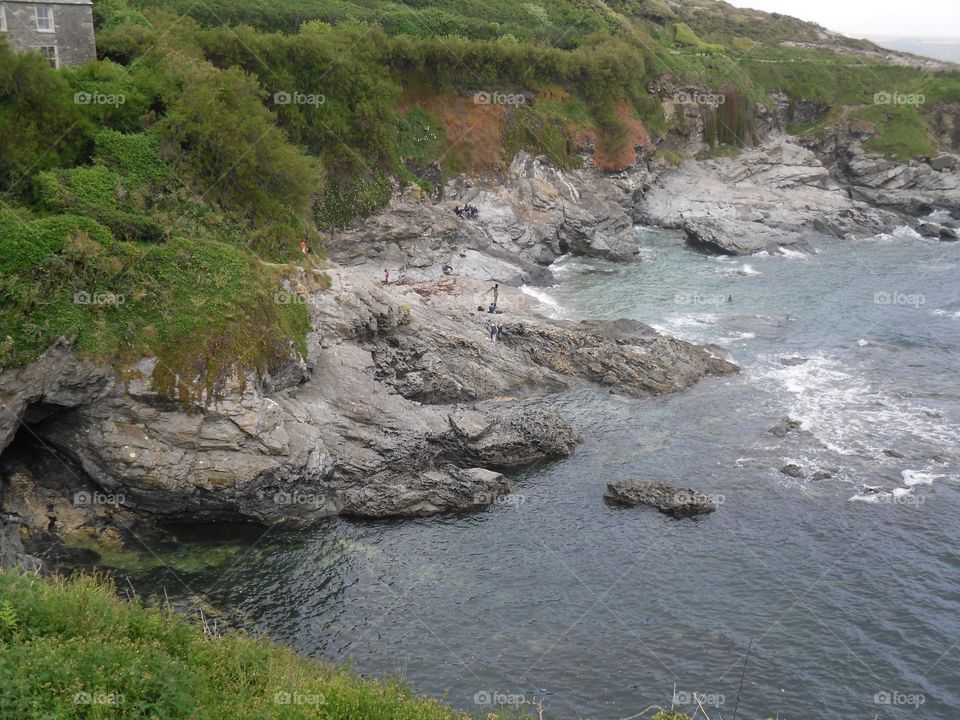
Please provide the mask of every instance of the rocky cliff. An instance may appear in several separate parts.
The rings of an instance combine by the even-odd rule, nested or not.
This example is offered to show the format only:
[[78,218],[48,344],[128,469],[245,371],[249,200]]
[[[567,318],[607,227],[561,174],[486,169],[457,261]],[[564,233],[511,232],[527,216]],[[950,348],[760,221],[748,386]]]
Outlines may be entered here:
[[504,289],[500,302],[507,309],[500,343],[488,340],[487,314],[477,313],[475,301],[488,287],[464,277],[383,286],[347,269],[333,268],[331,289],[300,296],[309,307],[313,326],[307,355],[262,376],[242,368],[186,406],[156,391],[157,360],[151,358],[123,371],[82,361],[67,344],[56,345],[33,365],[0,374],[0,392],[5,410],[0,428],[4,549],[8,560],[23,556],[11,526],[20,526],[28,547],[35,550],[54,537],[113,538],[147,520],[309,520],[334,513],[368,517],[409,516],[483,507],[511,490],[502,471],[570,454],[577,440],[571,427],[538,399],[580,381],[606,385],[639,398],[683,389],[707,375],[734,372],[736,367],[698,347],[659,335],[643,324],[567,323],[532,315],[523,295]]
[[[943,240],[956,238],[955,220],[922,221],[916,215],[933,209],[960,210],[957,158],[947,155],[904,165],[872,156],[849,134],[803,143],[780,133],[783,112],[774,99],[757,121],[768,135],[760,144],[734,156],[672,165],[652,157],[618,175],[603,174],[588,161],[578,171],[560,171],[542,159],[521,153],[499,177],[451,179],[436,198],[425,198],[415,188],[397,192],[385,211],[330,238],[332,287],[317,291],[304,275],[289,281],[288,295],[307,305],[312,319],[307,352],[266,373],[243,367],[198,393],[195,378],[176,377],[173,392],[156,358],[145,358],[134,367],[116,368],[83,361],[66,342],[50,348],[34,365],[0,372],[0,561],[24,560],[21,535],[31,549],[54,537],[84,534],[104,539],[153,519],[306,521],[334,513],[370,517],[409,516],[482,507],[511,489],[503,471],[569,454],[577,442],[573,429],[542,398],[578,382],[594,383],[635,398],[683,390],[708,375],[736,372],[736,367],[701,348],[659,334],[639,322],[569,324],[539,316],[527,297],[509,286],[553,283],[549,265],[564,253],[639,263],[635,223],[681,228],[695,250],[737,254],[808,248],[813,234],[869,236],[907,223]],[[493,282],[500,282],[501,315],[482,314]],[[488,323],[494,316],[503,327],[499,343],[488,340]],[[478,208],[472,220],[454,211],[465,203]],[[390,286],[378,282],[385,268],[394,274]]]

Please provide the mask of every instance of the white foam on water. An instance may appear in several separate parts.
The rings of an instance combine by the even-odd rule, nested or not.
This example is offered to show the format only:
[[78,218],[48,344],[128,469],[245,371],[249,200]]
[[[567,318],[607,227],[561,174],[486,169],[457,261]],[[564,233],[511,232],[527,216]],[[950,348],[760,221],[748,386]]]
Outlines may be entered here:
[[926,222],[941,224],[952,219],[952,216],[950,212],[946,210],[933,210],[932,212],[922,219]]
[[560,271],[569,271],[572,259],[573,261],[577,257],[569,253],[567,253],[558,257],[550,266],[550,270],[555,274]]
[[634,225],[634,230],[639,232],[646,233],[654,234],[662,232],[662,228],[637,224],[638,225]]
[[752,265],[746,263],[739,267],[728,267],[718,268],[713,271],[717,274],[725,277],[742,276],[758,276],[762,274],[761,272],[755,269]]
[[930,311],[932,315],[940,317],[949,317],[955,319],[960,319],[960,311],[951,311],[944,309],[935,309]]
[[551,315],[557,318],[565,316],[565,310],[558,301],[543,290],[525,285],[520,285],[521,292],[537,300],[543,306],[549,309]]
[[715,342],[720,345],[728,345],[736,342],[754,339],[756,338],[756,334],[751,332],[736,331],[731,333],[726,336],[716,340]]
[[911,227],[907,226],[898,226],[891,232],[892,236],[901,239],[906,239],[917,240],[922,239],[921,234]]
[[943,477],[942,475],[914,470],[905,470],[901,472],[904,484],[908,488],[921,484],[932,485],[934,481]]
[[885,498],[892,497],[891,493],[859,493],[847,499],[851,502],[856,502],[879,503],[885,500]]
[[789,258],[799,258],[806,259],[810,257],[808,253],[797,250],[787,247],[779,247],[779,251],[782,256]]
[[830,450],[841,455],[877,455],[887,448],[896,446],[909,436],[937,447],[951,447],[960,442],[960,428],[928,415],[929,410],[897,395],[892,395],[872,386],[866,379],[848,371],[838,359],[819,354],[813,356],[804,364],[784,367],[770,357],[770,365],[757,371],[758,378],[779,383],[793,398],[793,403],[787,408],[790,416],[800,420],[801,428],[812,433]]
[[857,343],[859,347],[864,347],[869,345],[870,344],[867,340],[860,338]]
[[713,342],[713,334],[706,329],[716,325],[718,320],[717,316],[688,314],[666,317],[661,324],[651,324],[651,326],[660,333],[672,336],[690,342]]

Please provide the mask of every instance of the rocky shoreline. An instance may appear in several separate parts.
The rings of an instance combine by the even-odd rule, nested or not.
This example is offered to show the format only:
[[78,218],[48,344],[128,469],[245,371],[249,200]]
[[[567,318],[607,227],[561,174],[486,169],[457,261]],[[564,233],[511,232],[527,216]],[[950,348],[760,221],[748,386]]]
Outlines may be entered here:
[[383,286],[346,269],[331,268],[332,288],[305,296],[312,320],[309,353],[264,376],[245,380],[237,373],[198,403],[183,407],[153,390],[157,359],[145,359],[121,378],[113,368],[82,362],[66,344],[53,347],[34,365],[0,374],[0,392],[9,411],[0,421],[4,558],[7,563],[61,541],[119,542],[140,524],[171,520],[309,521],[332,513],[365,517],[405,517],[480,508],[511,492],[503,471],[568,455],[578,441],[569,424],[557,414],[534,406],[531,400],[582,381],[602,385],[636,398],[679,391],[707,376],[737,372],[737,367],[702,348],[661,335],[641,323],[573,323],[552,320],[532,313],[527,296],[504,287],[500,300],[504,330],[498,343],[488,340],[487,313],[477,313],[475,299],[488,285],[460,277]]
[[[639,263],[635,223],[682,229],[694,250],[728,254],[811,250],[807,240],[816,234],[867,236],[918,223],[917,215],[935,208],[960,213],[960,187],[954,158],[902,165],[866,156],[856,139],[808,146],[774,131],[762,145],[732,157],[673,165],[648,159],[623,174],[605,175],[589,165],[568,173],[521,153],[501,178],[454,178],[442,188],[442,199],[425,199],[416,188],[398,192],[383,212],[330,238],[331,287],[317,292],[301,267],[287,289],[310,309],[308,352],[262,374],[241,367],[198,400],[180,403],[156,392],[157,359],[147,358],[122,371],[80,360],[66,342],[51,348],[33,365],[0,373],[0,526],[0,564],[32,562],[50,546],[79,539],[118,543],[140,524],[171,520],[309,521],[332,514],[366,517],[406,517],[480,508],[511,491],[503,471],[569,455],[578,441],[570,424],[535,400],[585,381],[637,399],[680,391],[708,376],[738,372],[718,351],[676,340],[635,321],[571,323],[544,317],[519,285],[552,285],[551,263],[568,254]],[[500,282],[500,316],[483,312],[493,282]],[[476,220],[461,219],[452,210],[466,201],[478,208]],[[503,327],[499,343],[489,340],[488,323],[494,317]],[[956,222],[944,219],[936,227],[947,235]],[[392,271],[395,283],[380,283],[384,268]]]

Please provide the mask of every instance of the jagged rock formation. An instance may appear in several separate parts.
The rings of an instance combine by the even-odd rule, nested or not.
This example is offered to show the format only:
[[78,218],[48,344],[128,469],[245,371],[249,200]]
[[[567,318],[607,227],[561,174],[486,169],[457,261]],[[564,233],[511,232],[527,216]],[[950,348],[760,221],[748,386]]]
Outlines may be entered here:
[[[520,152],[500,179],[482,180],[462,176],[447,182],[442,203],[423,200],[415,190],[395,195],[384,212],[334,235],[327,249],[341,263],[375,276],[382,275],[382,269],[401,270],[412,282],[436,277],[444,263],[453,266],[458,274],[481,279],[495,279],[507,285],[547,285],[554,282],[547,266],[564,253],[619,260],[632,259],[638,250],[629,211],[632,189],[590,168],[568,172],[554,168],[542,159]],[[468,203],[478,209],[477,221],[457,217],[454,207]]]
[[761,146],[746,150],[737,157],[685,163],[678,168],[666,170],[636,205],[635,218],[641,223],[684,229],[692,246],[702,250],[726,254],[749,254],[762,251],[777,253],[785,246],[806,249],[810,234],[826,232],[840,236],[849,232],[861,235],[881,232],[903,222],[896,214],[876,209],[864,201],[853,200],[812,151],[803,147],[792,139],[780,135],[772,137]]
[[[311,295],[308,301],[313,326],[307,355],[264,377],[238,372],[187,406],[159,394],[152,383],[158,360],[146,359],[126,371],[80,361],[66,344],[53,347],[33,365],[0,374],[0,394],[7,412],[0,427],[0,508],[9,522],[22,524],[31,533],[102,533],[106,527],[130,527],[137,518],[186,519],[308,520],[333,513],[373,517],[418,515],[483,507],[511,489],[500,471],[569,454],[577,439],[566,421],[538,404],[536,398],[580,380],[601,383],[637,397],[681,390],[707,375],[734,372],[737,368],[696,346],[661,336],[639,323],[564,324],[524,313],[510,313],[500,343],[487,340],[486,315],[472,311],[470,293],[481,291],[466,279],[450,279],[463,285],[440,298],[421,285],[380,287],[346,270],[332,269],[332,289]],[[12,558],[21,548],[6,544],[4,551]]]

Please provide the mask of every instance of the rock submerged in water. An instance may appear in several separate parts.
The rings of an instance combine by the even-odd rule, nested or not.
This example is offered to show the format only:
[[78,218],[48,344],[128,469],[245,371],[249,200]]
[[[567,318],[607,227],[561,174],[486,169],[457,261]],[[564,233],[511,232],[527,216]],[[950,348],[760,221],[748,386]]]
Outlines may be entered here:
[[629,480],[616,480],[608,482],[603,499],[616,504],[630,506],[640,505],[653,507],[666,514],[676,517],[684,517],[714,512],[717,508],[717,500],[691,488],[679,488],[657,481]]
[[784,437],[790,433],[800,429],[802,425],[801,421],[789,417],[785,417],[774,427],[770,428],[769,432],[778,437]]
[[799,479],[803,478],[805,474],[803,468],[799,465],[795,463],[790,463],[780,468],[780,472],[783,474],[793,478]]

